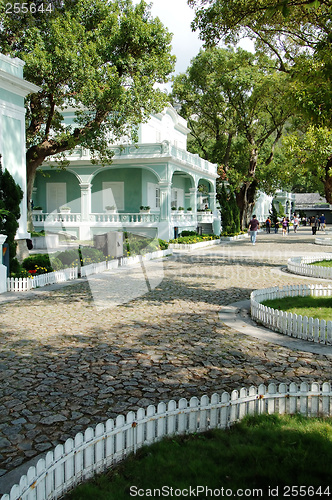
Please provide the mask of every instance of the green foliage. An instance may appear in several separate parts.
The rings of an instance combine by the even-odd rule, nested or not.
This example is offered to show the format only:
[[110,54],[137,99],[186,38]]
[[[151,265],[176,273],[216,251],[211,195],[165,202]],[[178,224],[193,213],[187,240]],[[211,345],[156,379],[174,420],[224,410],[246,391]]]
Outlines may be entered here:
[[57,259],[59,259],[63,265],[64,268],[69,267],[78,259],[78,249],[71,249],[73,250],[69,250],[61,252],[57,255]]
[[2,212],[0,216],[0,233],[7,235],[6,243],[8,243],[9,251],[9,264],[10,272],[17,272],[19,269],[19,265],[16,257],[16,252],[17,244],[15,240],[16,233],[19,226],[18,221],[20,217],[20,204],[23,197],[23,193],[19,185],[15,181],[6,168],[3,173],[1,161],[1,155],[0,158],[0,211]]
[[232,235],[239,234],[241,229],[240,224],[240,212],[235,199],[234,193],[226,190],[225,183],[217,183],[217,199],[219,203],[220,207],[221,218],[222,226],[222,235]]
[[[207,432],[172,437],[142,448],[105,473],[96,476],[67,494],[65,500],[87,500],[92,499],[115,500],[128,500],[131,486],[136,485],[136,491],[145,490],[144,498],[157,497],[164,485],[172,486],[174,492],[191,488],[195,492],[197,486],[203,485],[208,488],[207,492],[197,493],[197,498],[213,498],[228,496],[235,498],[243,498],[233,492],[246,490],[248,496],[251,492],[251,497],[268,499],[272,490],[274,495],[278,488],[277,498],[285,498],[284,494],[290,492],[296,496],[300,492],[308,493],[307,498],[328,498],[331,493],[330,480],[330,464],[332,457],[332,418],[308,418],[298,414],[292,415],[249,415],[226,430],[214,429]],[[294,491],[290,485],[296,485]],[[187,496],[185,492],[180,498]]]
[[124,235],[124,255],[132,256],[137,255],[142,255],[147,253],[154,252],[159,250],[168,249],[168,243],[164,240],[159,239],[155,238],[149,238],[134,234],[125,232]]
[[169,240],[169,243],[176,244],[188,244],[197,243],[221,238],[218,236],[213,234],[211,235],[206,235],[206,234],[201,236],[196,233],[195,235],[178,237],[177,239],[173,239]]
[[199,234],[195,231],[184,230],[182,231],[180,236],[182,237],[189,236],[196,236]]
[[[89,149],[93,160],[104,164],[110,162],[113,154],[108,145],[109,133],[116,139],[131,131],[134,140],[137,135],[137,126],[153,113],[162,110],[167,102],[167,95],[154,84],[166,82],[174,67],[175,57],[171,55],[171,35],[158,18],[152,18],[148,5],[144,1],[134,5],[131,0],[81,0],[69,1],[53,2],[54,8],[52,13],[5,14],[5,3],[0,3],[0,40],[1,52],[12,57],[19,57],[25,61],[24,75],[27,80],[41,87],[41,91],[27,96],[27,147],[28,199],[30,199],[36,170],[49,155],[58,155],[59,166],[66,167],[64,153],[79,145]],[[63,110],[70,105],[75,111],[75,125],[64,124]]]
[[332,321],[332,297],[324,296],[326,297],[304,296],[306,297],[298,296],[293,297],[287,297],[276,299],[263,301],[262,304],[273,309],[283,310],[294,314],[321,319],[328,321]]
[[287,168],[280,171],[280,177],[297,189],[300,192],[317,192],[328,195],[330,191],[329,183],[332,178],[332,173],[328,165],[329,158],[332,158],[332,130],[326,127],[321,127],[310,124],[304,133],[298,130],[292,133],[285,135],[282,140],[283,150],[287,163]]
[[[30,256],[23,260],[22,264],[22,268],[28,271],[36,271],[36,274],[43,274],[47,272],[51,272],[58,269],[54,269],[54,261],[52,258],[52,265],[50,259],[49,254],[35,254]],[[57,264],[61,265],[61,261]],[[56,262],[55,265],[56,268]]]
[[159,238],[158,241],[160,250],[164,250],[168,249],[168,242],[165,240],[163,240]]
[[[199,53],[192,61],[186,73],[177,76],[174,81],[173,92],[173,101],[181,105],[180,112],[188,121],[191,132],[191,138],[188,144],[188,149],[221,166],[224,176],[221,180],[227,180],[235,193],[240,211],[240,221],[242,226],[253,205],[260,180],[259,171],[263,166],[271,163],[275,147],[283,132],[284,125],[291,114],[290,81],[288,75],[277,71],[275,62],[266,56],[253,54],[240,49],[235,50],[228,48],[210,48]],[[226,225],[238,224],[235,220]]]

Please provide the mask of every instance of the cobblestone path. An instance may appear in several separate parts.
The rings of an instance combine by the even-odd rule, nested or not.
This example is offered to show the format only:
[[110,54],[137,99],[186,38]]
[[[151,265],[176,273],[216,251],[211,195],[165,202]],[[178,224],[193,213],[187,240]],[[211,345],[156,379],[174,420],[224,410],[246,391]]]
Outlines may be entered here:
[[87,281],[37,295],[32,298],[9,302],[0,303],[1,320],[0,335],[0,476],[90,426],[122,413],[162,401],[235,389],[254,384],[276,382],[327,381],[331,379],[331,359],[327,356],[295,351],[251,338],[225,327],[217,318],[221,306],[240,300],[248,299],[252,289],[269,286],[311,282],[310,280],[276,272],[291,255],[306,255],[312,252],[330,251],[331,247],[317,247],[307,229],[302,228],[298,234],[291,234],[285,238],[280,235],[259,235],[255,248],[247,241],[222,245],[188,253],[176,254],[164,261],[164,278],[155,289],[125,304],[101,309],[96,307]]

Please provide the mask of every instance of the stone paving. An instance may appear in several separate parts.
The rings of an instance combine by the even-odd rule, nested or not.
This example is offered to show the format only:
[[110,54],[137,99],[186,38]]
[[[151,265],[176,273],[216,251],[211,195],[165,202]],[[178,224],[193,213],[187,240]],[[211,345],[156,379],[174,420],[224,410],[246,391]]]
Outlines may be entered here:
[[314,245],[309,228],[301,228],[299,232],[288,236],[259,234],[255,247],[245,240],[187,253],[178,253],[163,261],[164,278],[154,289],[137,298],[117,306],[97,308],[87,281],[49,291],[30,294],[28,299],[21,292],[19,300],[7,302],[8,294],[0,300],[1,321],[0,336],[0,475],[4,474],[91,426],[122,413],[174,398],[198,396],[272,382],[330,381],[331,377],[331,357],[293,350],[243,335],[221,323],[217,315],[222,306],[249,298],[252,289],[276,285],[308,283],[308,279],[276,271],[293,255],[306,255],[313,252],[329,252],[331,248]]

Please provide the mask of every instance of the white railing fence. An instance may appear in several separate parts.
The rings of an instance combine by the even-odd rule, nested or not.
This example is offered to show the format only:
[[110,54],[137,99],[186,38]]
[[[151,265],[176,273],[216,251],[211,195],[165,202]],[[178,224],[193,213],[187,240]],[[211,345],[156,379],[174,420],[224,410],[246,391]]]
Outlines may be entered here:
[[288,260],[287,267],[288,271],[293,272],[291,273],[307,276],[326,279],[332,279],[332,267],[326,267],[320,266],[310,265],[311,263],[326,260],[332,260],[332,254],[328,253],[323,254],[316,254],[304,257],[293,257]]
[[262,304],[266,300],[271,300],[285,297],[304,296],[332,296],[332,285],[325,286],[321,285],[313,285],[291,285],[280,288],[275,287],[252,291],[250,299],[251,301],[251,317],[258,322],[268,327],[273,330],[295,338],[332,345],[332,322],[286,312],[268,307]]
[[[7,278],[7,291],[16,292],[28,291],[34,288],[45,286],[45,285],[59,283],[78,278],[78,267],[73,267],[62,270],[35,276],[28,278]],[[173,249],[168,249],[166,250],[160,250],[142,255],[132,256],[86,265],[81,267],[81,276],[84,277],[103,272],[107,270],[116,269],[121,266],[131,266],[143,261],[156,259],[164,257],[173,253]]]
[[309,416],[331,416],[332,391],[331,384],[326,382],[322,384],[317,383],[285,384],[272,384],[235,390],[231,393],[213,394],[212,396],[192,397],[189,401],[183,398],[177,402],[172,400],[167,403],[161,402],[157,407],[150,405],[145,409],[141,408],[136,412],[130,412],[125,416],[120,414],[115,420],[111,419],[76,435],[74,439],[68,439],[64,445],[59,445],[52,451],[48,452],[44,458],[39,460],[35,467],[30,467],[26,475],[22,476],[18,484],[13,486],[10,493],[2,496],[0,500],[51,500],[60,498],[63,494],[81,482],[107,469],[141,447],[160,440],[164,437],[179,434],[201,432],[214,428],[225,429],[247,415],[268,413],[291,414],[299,413]]
[[7,291],[26,291],[30,290],[34,288],[45,286],[49,284],[54,284],[64,282],[78,277],[78,268],[74,267],[52,272],[34,276],[30,278],[7,278]]

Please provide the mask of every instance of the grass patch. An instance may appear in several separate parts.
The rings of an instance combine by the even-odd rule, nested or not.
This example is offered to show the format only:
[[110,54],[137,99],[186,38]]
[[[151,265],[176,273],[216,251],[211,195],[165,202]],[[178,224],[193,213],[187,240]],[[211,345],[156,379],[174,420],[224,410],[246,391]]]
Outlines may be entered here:
[[[125,500],[133,498],[131,487],[147,490],[140,498],[159,497],[152,491],[166,486],[174,489],[185,489],[202,485],[212,489],[228,488],[233,490],[255,488],[262,489],[261,498],[268,498],[268,488],[279,486],[279,495],[273,498],[284,498],[282,486],[291,485],[311,486],[325,490],[331,481],[332,439],[332,419],[308,418],[297,415],[262,415],[247,417],[227,431],[213,430],[203,434],[188,435],[164,440],[151,446],[143,448],[116,467],[86,483],[82,484],[66,496],[66,500]],[[208,498],[204,493],[196,497],[203,499]],[[233,498],[238,498],[234,493]]]
[[263,301],[262,304],[265,306],[300,315],[305,316],[332,321],[332,297],[320,297],[308,296],[304,297],[301,296],[297,297],[285,297],[280,299],[268,300]]
[[321,261],[318,261],[310,263],[310,265],[314,265],[324,267],[332,267],[332,260],[325,260]]

